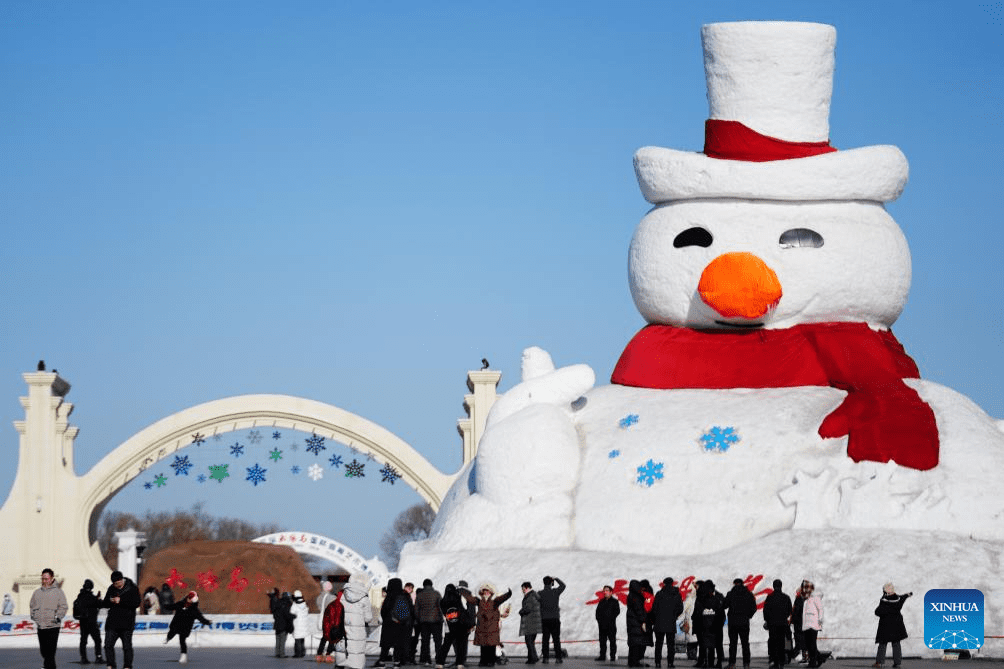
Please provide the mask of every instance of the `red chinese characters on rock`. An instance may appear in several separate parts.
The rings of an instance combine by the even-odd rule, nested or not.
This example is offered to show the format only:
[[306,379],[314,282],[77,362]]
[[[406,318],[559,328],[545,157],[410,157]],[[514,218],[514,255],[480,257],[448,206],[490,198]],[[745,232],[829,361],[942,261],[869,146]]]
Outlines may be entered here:
[[186,583],[183,579],[183,575],[178,572],[176,568],[171,568],[169,576],[163,581],[166,583],[173,589],[182,589],[186,587]]
[[205,572],[199,572],[197,575],[197,587],[206,592],[212,592],[220,587],[219,581],[212,569]]
[[[743,585],[753,593],[756,599],[758,610],[762,608],[765,599],[773,590],[767,586],[759,590],[756,589],[764,578],[763,574],[750,574],[745,577]],[[629,591],[629,581],[625,579],[617,579],[612,586],[614,595],[621,603],[626,605]],[[679,588],[682,599],[686,599],[694,588],[697,579],[693,574],[680,581],[673,582]],[[595,598],[586,602],[586,605],[595,605],[605,596],[602,589],[595,592]]]
[[249,586],[249,579],[239,576],[243,570],[243,567],[237,566],[231,572],[231,580],[227,587],[228,589],[240,593]]

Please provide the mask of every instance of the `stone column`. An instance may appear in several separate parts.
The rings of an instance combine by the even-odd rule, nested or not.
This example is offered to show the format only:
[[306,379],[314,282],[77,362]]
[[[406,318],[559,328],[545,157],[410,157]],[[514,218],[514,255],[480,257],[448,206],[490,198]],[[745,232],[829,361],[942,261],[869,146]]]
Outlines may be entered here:
[[118,556],[117,569],[127,578],[139,585],[138,574],[138,566],[139,548],[146,545],[145,533],[139,532],[132,528],[114,534],[118,547]]
[[501,378],[501,371],[487,369],[476,371],[469,371],[467,377],[467,384],[471,394],[465,395],[464,405],[470,419],[458,420],[458,428],[464,441],[463,446],[463,463],[466,464],[475,458],[479,441],[484,431],[487,418],[490,410],[497,398],[496,390]]

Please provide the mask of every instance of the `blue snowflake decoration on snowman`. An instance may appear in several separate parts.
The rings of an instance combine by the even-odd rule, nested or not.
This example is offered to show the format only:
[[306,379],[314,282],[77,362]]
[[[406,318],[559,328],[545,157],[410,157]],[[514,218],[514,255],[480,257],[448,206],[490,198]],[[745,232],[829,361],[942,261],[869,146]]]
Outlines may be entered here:
[[258,483],[266,481],[265,475],[267,471],[266,469],[259,467],[261,466],[257,463],[252,467],[247,468],[247,473],[246,480],[253,483],[256,488]]
[[621,429],[627,429],[634,425],[638,423],[640,417],[636,414],[629,414],[620,420],[618,424]]
[[323,450],[327,450],[324,444],[325,438],[312,433],[311,437],[305,439],[307,444],[306,449],[307,451],[313,453],[316,457]]
[[740,437],[734,427],[730,426],[724,427],[714,426],[700,436],[700,441],[703,449],[708,452],[716,452],[723,453],[729,450],[731,446],[740,441]]
[[187,455],[181,456],[176,455],[173,462],[169,466],[174,469],[176,476],[183,475],[187,476],[189,471],[194,466]]
[[645,463],[637,467],[637,475],[636,482],[647,487],[651,487],[657,480],[662,480],[664,477],[663,469],[665,464],[661,462],[657,463],[650,459]]
[[621,453],[619,449],[612,449],[608,454],[608,458],[610,459],[614,459],[620,456]]

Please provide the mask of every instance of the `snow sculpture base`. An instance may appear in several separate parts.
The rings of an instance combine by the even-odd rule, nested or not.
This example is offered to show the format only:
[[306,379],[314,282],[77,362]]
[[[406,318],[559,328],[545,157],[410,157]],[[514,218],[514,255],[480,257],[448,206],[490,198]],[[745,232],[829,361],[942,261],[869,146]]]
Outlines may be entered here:
[[[563,645],[573,657],[593,657],[598,651],[593,601],[604,584],[614,585],[618,579],[648,578],[655,587],[665,575],[681,581],[690,576],[713,579],[718,589],[726,593],[734,577],[763,576],[752,588],[761,604],[774,578],[781,578],[789,596],[804,577],[815,581],[824,603],[824,628],[819,641],[820,650],[830,650],[838,657],[873,657],[877,619],[873,614],[885,582],[892,581],[899,591],[915,593],[903,611],[909,638],[902,643],[904,656],[942,657],[942,650],[930,650],[924,645],[923,596],[928,589],[970,587],[982,590],[986,598],[985,625],[988,634],[994,634],[1004,620],[1004,594],[999,587],[999,563],[1004,553],[1004,542],[972,540],[954,535],[921,531],[820,529],[783,531],[719,552],[693,556],[659,556],[579,550],[500,549],[438,552],[429,541],[406,544],[398,573],[402,578],[418,583],[430,577],[438,589],[464,578],[473,588],[487,580],[501,590],[513,588],[512,614],[502,622],[502,639],[512,655],[520,656],[524,649],[519,631],[520,584],[527,579],[540,591],[544,575],[559,576],[568,586],[561,599]],[[766,636],[759,611],[750,628],[753,657],[766,657]],[[1004,657],[1004,639],[987,639],[987,645],[973,656]],[[618,621],[619,655],[627,655],[624,611]]]

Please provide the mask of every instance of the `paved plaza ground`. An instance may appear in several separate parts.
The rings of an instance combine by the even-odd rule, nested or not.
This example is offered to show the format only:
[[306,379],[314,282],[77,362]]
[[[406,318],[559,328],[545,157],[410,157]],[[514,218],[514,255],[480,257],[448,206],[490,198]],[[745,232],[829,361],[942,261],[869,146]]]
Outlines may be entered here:
[[[316,666],[313,655],[300,659],[276,659],[269,648],[194,648],[190,646],[188,666],[196,666],[208,669],[250,669],[254,667],[284,668]],[[176,644],[169,647],[141,647],[136,649],[134,669],[164,668],[178,666],[179,653]],[[36,649],[0,649],[0,669],[28,669],[41,667],[41,658]],[[903,669],[963,669],[974,664],[999,663],[1004,660],[983,659],[963,660],[949,663],[941,660],[904,658]],[[596,662],[589,658],[572,658],[565,659],[562,669],[611,669],[615,667],[626,667],[626,660],[614,663]],[[828,669],[869,669],[875,660],[870,657],[829,660],[824,666]],[[58,667],[81,667],[76,647],[61,647],[57,654]],[[751,669],[767,669],[767,659],[754,657]],[[511,669],[524,668],[524,657],[514,657],[510,663]],[[677,669],[690,669],[694,663],[677,658]],[[468,666],[473,669],[477,667],[477,654]],[[790,669],[801,669],[806,665],[789,665]],[[370,657],[366,667],[371,667],[376,657]],[[85,666],[103,669],[100,665],[90,664]]]

